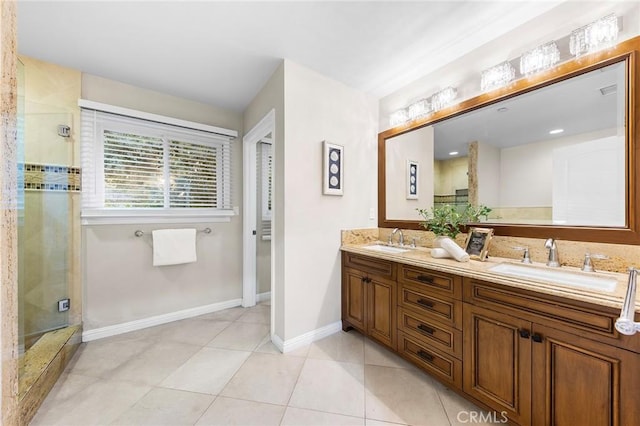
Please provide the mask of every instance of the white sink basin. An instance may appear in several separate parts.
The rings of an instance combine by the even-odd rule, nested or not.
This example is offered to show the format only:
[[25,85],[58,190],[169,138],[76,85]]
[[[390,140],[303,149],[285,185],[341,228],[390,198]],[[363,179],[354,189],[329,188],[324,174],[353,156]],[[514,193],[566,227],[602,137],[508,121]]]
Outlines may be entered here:
[[403,248],[399,247],[394,247],[380,244],[376,244],[374,245],[364,246],[365,249],[382,252],[395,254],[410,251],[410,249]]
[[523,264],[502,263],[488,269],[492,272],[529,279],[561,284],[574,287],[578,287],[603,291],[612,292],[616,289],[617,280],[613,278],[587,274],[578,273],[559,269],[546,268],[531,266]]

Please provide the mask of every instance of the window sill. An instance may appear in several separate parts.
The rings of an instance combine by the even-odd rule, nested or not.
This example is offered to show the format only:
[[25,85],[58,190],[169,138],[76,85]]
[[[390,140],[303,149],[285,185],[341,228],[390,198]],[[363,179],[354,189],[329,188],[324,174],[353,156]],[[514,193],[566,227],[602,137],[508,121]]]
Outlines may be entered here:
[[110,210],[83,210],[81,216],[81,221],[82,225],[100,225],[123,224],[153,224],[190,223],[231,222],[231,217],[236,216],[235,210],[182,211],[169,210],[169,209],[157,211],[141,209],[137,210],[130,210],[126,209],[122,210],[108,209]]

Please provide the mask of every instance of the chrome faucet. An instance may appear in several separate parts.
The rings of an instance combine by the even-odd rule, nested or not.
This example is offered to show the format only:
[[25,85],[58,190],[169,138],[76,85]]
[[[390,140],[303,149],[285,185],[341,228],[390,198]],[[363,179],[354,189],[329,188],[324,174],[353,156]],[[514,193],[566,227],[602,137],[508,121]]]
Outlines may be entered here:
[[401,229],[397,228],[395,228],[390,235],[388,239],[388,242],[391,246],[393,243],[393,236],[397,233],[399,232],[399,244],[400,246],[404,246],[404,237]]
[[559,257],[555,240],[552,238],[548,238],[545,242],[545,248],[549,249],[549,256],[546,265],[550,267],[560,267]]

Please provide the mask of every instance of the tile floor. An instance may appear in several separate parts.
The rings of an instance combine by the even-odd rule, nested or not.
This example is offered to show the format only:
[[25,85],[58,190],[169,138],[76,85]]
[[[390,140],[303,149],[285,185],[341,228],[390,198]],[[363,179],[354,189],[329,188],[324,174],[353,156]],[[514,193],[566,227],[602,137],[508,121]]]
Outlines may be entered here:
[[33,419],[32,425],[63,425],[68,426],[107,425],[344,425],[377,426],[401,424],[443,426],[469,424],[469,412],[479,412],[478,408],[449,390],[399,357],[354,331],[337,333],[286,355],[280,354],[269,340],[270,305],[264,303],[251,308],[235,308],[83,344]]

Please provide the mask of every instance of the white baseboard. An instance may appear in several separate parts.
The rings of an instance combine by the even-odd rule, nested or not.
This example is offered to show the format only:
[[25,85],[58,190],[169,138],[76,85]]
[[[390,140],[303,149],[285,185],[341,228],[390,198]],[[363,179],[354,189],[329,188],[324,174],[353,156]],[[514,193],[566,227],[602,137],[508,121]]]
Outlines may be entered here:
[[83,331],[82,336],[82,341],[86,342],[138,330],[175,321],[206,314],[241,305],[241,299],[234,299],[227,301],[201,306],[173,312],[119,324]]
[[339,331],[342,329],[342,322],[339,321],[311,331],[290,339],[283,341],[279,336],[275,335],[272,336],[272,342],[283,354],[305,346]]
[[271,291],[257,294],[257,298],[256,299],[257,303],[270,300],[271,298]]

